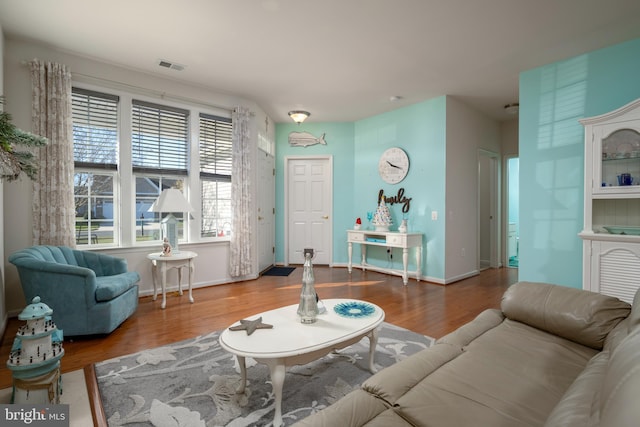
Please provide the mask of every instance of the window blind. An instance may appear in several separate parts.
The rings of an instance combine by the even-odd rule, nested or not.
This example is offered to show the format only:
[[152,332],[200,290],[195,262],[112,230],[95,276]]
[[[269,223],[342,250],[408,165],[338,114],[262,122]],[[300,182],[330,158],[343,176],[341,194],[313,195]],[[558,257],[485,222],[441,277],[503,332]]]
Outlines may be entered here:
[[134,172],[157,173],[164,173],[186,175],[188,167],[188,122],[189,112],[182,109],[145,102],[133,99],[132,106],[132,163]]
[[117,169],[118,155],[118,108],[119,96],[112,95],[74,87],[72,91],[72,111],[75,167],[97,167],[111,169]]
[[199,134],[200,146],[200,176],[204,178],[216,178],[220,180],[231,180],[232,168],[232,122],[230,118],[225,118],[201,113],[199,117],[200,130]]

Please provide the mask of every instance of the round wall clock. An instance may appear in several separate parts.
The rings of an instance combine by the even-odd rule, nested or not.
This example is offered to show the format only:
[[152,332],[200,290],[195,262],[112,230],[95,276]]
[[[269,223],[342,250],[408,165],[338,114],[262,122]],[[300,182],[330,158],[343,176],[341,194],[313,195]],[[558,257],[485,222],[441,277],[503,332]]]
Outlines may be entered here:
[[406,153],[403,149],[397,147],[393,147],[384,151],[380,158],[378,166],[380,177],[386,182],[390,184],[395,184],[401,182],[406,176],[409,170],[409,159]]

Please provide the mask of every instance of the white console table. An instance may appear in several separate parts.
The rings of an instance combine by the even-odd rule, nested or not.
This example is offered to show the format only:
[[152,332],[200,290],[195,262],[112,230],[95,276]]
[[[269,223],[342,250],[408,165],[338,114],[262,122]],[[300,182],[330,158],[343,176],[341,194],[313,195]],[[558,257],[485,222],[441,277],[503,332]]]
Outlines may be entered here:
[[[402,276],[404,285],[408,284],[408,257],[410,248],[415,248],[416,262],[416,266],[415,277],[418,282],[421,276],[422,252],[422,245],[423,233],[404,233],[388,231],[354,230],[348,230],[348,270],[351,274],[353,265],[352,261],[353,243],[357,243],[361,245],[361,253],[362,257],[360,267],[363,271],[368,269]],[[366,250],[367,246],[379,246],[389,248],[402,248],[402,254],[403,269],[401,270],[379,267],[367,264],[366,257]]]

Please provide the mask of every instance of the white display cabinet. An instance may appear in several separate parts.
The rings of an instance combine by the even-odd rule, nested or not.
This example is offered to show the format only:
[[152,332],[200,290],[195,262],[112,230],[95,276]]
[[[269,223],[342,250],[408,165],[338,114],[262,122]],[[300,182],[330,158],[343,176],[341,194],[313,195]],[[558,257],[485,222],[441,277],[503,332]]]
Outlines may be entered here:
[[598,116],[579,120],[585,128],[585,184],[584,207],[584,227],[579,235],[583,240],[583,288],[589,290],[617,297],[630,303],[640,283],[637,279],[640,273],[640,98],[612,112]]

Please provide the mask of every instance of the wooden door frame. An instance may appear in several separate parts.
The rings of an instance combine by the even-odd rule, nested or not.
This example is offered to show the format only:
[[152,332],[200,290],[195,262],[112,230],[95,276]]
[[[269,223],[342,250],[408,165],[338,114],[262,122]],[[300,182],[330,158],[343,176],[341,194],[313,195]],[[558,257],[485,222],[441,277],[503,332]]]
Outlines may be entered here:
[[[284,157],[284,245],[284,265],[289,266],[289,214],[290,210],[289,201],[289,164],[291,161],[308,160],[324,160],[328,161],[329,171],[329,181],[328,186],[330,191],[329,204],[330,215],[334,215],[333,214],[333,156],[329,155],[293,155]],[[333,217],[331,216],[329,223],[329,241],[327,250],[329,257],[329,266],[333,265]]]

